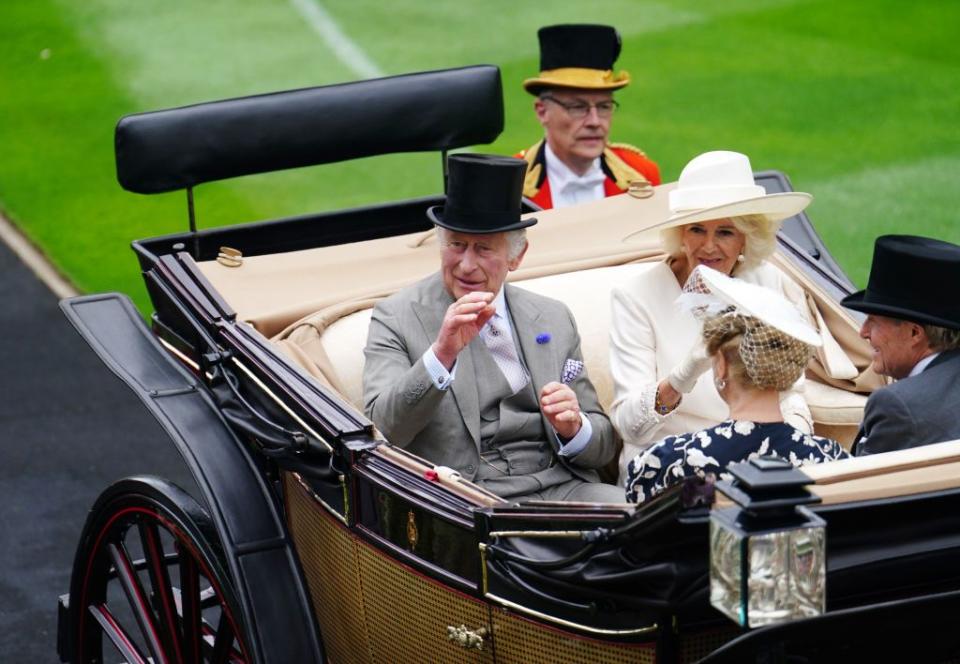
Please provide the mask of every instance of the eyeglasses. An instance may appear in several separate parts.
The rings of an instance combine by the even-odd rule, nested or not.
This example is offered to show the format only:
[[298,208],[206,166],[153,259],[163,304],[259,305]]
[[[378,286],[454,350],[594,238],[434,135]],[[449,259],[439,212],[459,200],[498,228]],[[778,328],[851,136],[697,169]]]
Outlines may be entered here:
[[544,95],[541,99],[553,102],[560,106],[574,119],[583,119],[588,116],[591,108],[595,108],[598,117],[605,119],[611,117],[615,110],[619,107],[619,103],[613,99],[594,103],[589,103],[580,101],[572,103],[562,101],[552,96]]

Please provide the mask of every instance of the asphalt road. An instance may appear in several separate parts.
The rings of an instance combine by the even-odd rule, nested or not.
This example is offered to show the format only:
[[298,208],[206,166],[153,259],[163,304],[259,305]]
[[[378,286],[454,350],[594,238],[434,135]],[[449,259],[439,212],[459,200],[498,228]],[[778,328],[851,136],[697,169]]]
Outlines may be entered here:
[[[61,314],[55,296],[0,241],[0,325],[5,337],[0,344],[0,395],[0,622],[0,662],[57,662],[56,646],[57,596],[67,592],[75,547],[89,508],[103,489],[117,479],[139,473],[159,474],[180,482],[187,482],[183,466],[158,425],[131,392],[105,368]],[[131,254],[130,269],[137,269]]]

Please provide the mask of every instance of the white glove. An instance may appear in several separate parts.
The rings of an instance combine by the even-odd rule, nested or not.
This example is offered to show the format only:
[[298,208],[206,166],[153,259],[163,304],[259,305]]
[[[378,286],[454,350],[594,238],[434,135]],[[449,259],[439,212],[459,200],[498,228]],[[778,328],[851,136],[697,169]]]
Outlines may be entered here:
[[698,341],[692,347],[685,358],[669,373],[667,380],[673,388],[682,393],[689,393],[694,387],[700,375],[704,373],[711,368],[712,362],[702,341]]

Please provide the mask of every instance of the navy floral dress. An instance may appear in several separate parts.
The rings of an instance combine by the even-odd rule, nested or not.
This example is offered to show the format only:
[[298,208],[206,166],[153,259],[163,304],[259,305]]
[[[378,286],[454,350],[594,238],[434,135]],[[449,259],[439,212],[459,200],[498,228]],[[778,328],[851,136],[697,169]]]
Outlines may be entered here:
[[834,440],[806,434],[783,422],[764,423],[728,420],[713,427],[696,432],[667,437],[636,456],[628,465],[625,487],[627,501],[644,502],[689,477],[705,478],[709,475],[729,480],[733,477],[724,471],[728,465],[761,456],[773,455],[788,460],[795,466],[848,458],[849,454]]

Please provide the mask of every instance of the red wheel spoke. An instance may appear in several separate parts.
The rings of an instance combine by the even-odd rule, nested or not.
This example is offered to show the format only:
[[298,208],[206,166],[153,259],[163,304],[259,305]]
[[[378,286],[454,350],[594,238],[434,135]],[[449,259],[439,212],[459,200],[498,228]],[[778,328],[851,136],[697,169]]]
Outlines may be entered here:
[[159,530],[154,522],[140,521],[138,525],[145,561],[158,607],[157,607],[163,627],[161,634],[165,647],[170,654],[170,659],[178,664],[184,664],[182,641],[182,635],[177,615],[177,611]]
[[120,660],[134,664],[197,664],[214,661],[223,664],[246,664],[244,633],[238,626],[235,599],[219,552],[215,546],[216,529],[198,504],[180,489],[153,478],[129,478],[114,485],[100,496],[85,526],[75,564],[69,607],[71,653],[60,655],[77,664],[97,664]]
[[221,614],[217,628],[212,655],[210,660],[211,664],[227,664],[231,658],[234,635],[230,622],[225,614]]
[[99,624],[104,633],[129,664],[148,664],[148,659],[141,653],[139,649],[105,605],[89,606],[90,612]]
[[159,641],[157,626],[146,595],[128,555],[121,545],[110,543],[108,549],[119,579],[128,599],[130,605],[155,663],[170,664]]
[[183,633],[184,641],[183,655],[187,662],[201,662],[201,656],[203,639],[202,626],[200,580],[198,567],[189,552],[178,542],[180,581],[180,598],[182,610]]

